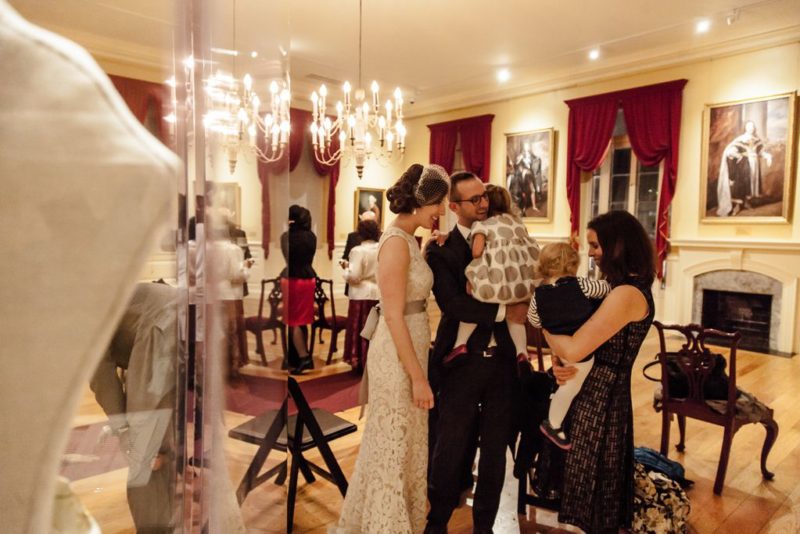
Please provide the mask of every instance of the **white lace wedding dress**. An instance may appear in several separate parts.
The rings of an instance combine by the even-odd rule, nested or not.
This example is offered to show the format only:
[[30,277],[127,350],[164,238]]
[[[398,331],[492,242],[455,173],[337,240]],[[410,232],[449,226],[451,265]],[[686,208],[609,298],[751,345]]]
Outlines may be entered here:
[[[387,326],[382,316],[371,341],[367,360],[368,386],[368,408],[364,432],[355,469],[335,532],[353,534],[421,533],[425,525],[428,446],[428,411],[413,406],[410,380],[398,356]],[[380,247],[390,238],[400,237],[408,243],[411,256],[407,281],[406,302],[425,300],[429,297],[433,283],[433,274],[424,259],[414,237],[391,225],[381,237]],[[405,317],[419,363],[426,374],[431,334],[427,313],[423,311]]]

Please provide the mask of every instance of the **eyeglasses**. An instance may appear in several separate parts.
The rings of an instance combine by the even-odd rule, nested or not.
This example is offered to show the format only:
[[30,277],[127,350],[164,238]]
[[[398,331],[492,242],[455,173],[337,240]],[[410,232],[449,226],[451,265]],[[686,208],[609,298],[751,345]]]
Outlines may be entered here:
[[474,206],[478,206],[482,200],[488,200],[488,193],[484,192],[483,194],[473,196],[467,199],[457,200],[453,200],[453,202],[461,203],[462,202],[471,202]]

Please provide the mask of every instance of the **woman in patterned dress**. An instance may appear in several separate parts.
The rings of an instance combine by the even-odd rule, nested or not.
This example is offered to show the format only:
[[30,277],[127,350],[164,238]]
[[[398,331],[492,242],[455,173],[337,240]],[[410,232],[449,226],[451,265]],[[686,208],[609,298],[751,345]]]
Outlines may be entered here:
[[434,397],[427,378],[428,358],[431,334],[425,306],[433,284],[433,276],[413,235],[417,227],[431,228],[443,213],[449,187],[449,177],[442,167],[415,165],[409,168],[387,194],[391,210],[398,216],[382,235],[379,243],[377,280],[380,293],[380,318],[371,340],[367,367],[369,404],[364,432],[355,468],[335,532],[351,534],[420,534],[425,527],[428,447],[428,411],[433,407]]
[[[560,487],[561,501],[559,521],[576,525],[589,534],[611,532],[631,528],[633,497],[633,424],[630,384],[632,366],[654,317],[654,306],[651,290],[655,269],[652,244],[645,230],[634,216],[624,211],[612,211],[597,217],[589,223],[587,233],[590,256],[596,261],[612,289],[596,313],[572,336],[545,334],[551,348],[558,358],[574,363],[593,353],[595,364],[570,408],[568,428],[573,444],[571,450],[563,456],[564,465]],[[539,463],[539,468],[557,469],[561,453],[548,446],[542,453],[554,457]],[[554,371],[558,380],[562,382],[571,378],[575,370],[556,365]],[[536,490],[543,491],[541,485],[535,484]]]

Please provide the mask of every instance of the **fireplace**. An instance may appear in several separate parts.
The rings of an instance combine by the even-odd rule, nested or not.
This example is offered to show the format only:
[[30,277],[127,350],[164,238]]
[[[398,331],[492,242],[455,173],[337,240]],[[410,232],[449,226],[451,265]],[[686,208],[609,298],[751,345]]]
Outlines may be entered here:
[[737,270],[717,270],[694,276],[693,321],[707,327],[729,332],[738,331],[741,335],[740,348],[766,353],[778,353],[777,338],[781,322],[780,308],[782,300],[781,296],[782,286],[778,280],[756,272]]
[[738,331],[742,336],[739,344],[740,348],[763,352],[770,352],[770,329],[772,305],[772,295],[703,289],[702,306],[702,324],[707,327],[729,332]]

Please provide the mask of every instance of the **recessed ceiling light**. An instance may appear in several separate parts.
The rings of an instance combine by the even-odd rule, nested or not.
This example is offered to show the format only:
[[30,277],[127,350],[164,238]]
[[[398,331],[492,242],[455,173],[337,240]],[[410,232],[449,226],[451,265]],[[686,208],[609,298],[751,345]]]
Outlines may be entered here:
[[509,70],[505,68],[502,68],[497,71],[496,75],[498,82],[504,83],[505,82],[509,80],[511,75]]
[[590,50],[588,56],[590,60],[595,60],[599,58],[600,57],[600,53],[599,49],[595,48],[595,49]]
[[695,29],[698,34],[706,33],[710,28],[711,24],[710,20],[706,19],[701,19],[703,20],[698,21]]
[[251,51],[250,55],[252,59],[253,58],[256,58],[258,56],[258,52],[256,51]]

